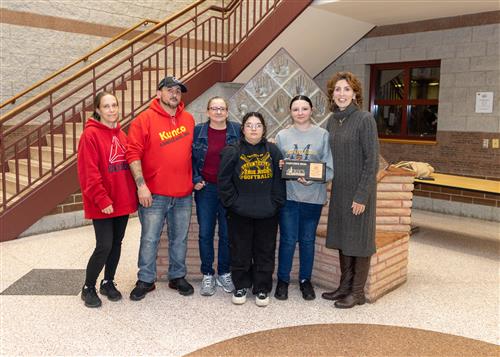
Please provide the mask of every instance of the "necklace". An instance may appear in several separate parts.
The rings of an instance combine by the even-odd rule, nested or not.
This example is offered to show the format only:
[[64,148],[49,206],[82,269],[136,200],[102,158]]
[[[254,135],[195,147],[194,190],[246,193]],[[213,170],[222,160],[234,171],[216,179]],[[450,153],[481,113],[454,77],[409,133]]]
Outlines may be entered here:
[[342,126],[344,121],[346,120],[348,116],[345,117],[341,119],[339,119],[339,125]]

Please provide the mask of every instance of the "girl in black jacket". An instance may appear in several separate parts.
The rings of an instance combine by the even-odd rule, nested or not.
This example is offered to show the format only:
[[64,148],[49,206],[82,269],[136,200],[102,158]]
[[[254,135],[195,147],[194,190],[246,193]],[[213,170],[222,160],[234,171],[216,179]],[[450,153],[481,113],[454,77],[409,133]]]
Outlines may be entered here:
[[227,209],[228,232],[231,248],[231,271],[235,289],[232,299],[233,304],[242,304],[246,302],[247,290],[253,287],[252,291],[256,296],[256,305],[261,306],[267,306],[269,302],[269,293],[272,288],[272,276],[274,269],[276,241],[279,209],[284,203],[286,199],[286,190],[285,181],[281,179],[281,173],[278,162],[282,159],[282,154],[276,146],[265,139],[266,125],[263,116],[257,112],[250,112],[244,116],[241,127],[242,137],[239,143],[227,146],[222,150],[218,179],[218,192],[222,203]]

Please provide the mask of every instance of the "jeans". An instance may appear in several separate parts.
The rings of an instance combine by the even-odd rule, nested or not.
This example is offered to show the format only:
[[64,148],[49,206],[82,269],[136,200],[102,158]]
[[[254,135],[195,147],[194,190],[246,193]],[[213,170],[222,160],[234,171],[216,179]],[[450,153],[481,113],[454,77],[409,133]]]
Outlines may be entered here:
[[214,275],[215,272],[212,266],[214,261],[214,237],[216,222],[218,222],[218,234],[219,238],[218,245],[218,262],[217,266],[218,274],[222,275],[230,272],[230,253],[227,229],[226,211],[218,198],[216,185],[211,183],[206,183],[205,187],[199,191],[195,191],[196,210],[199,227],[199,247],[201,263],[201,273],[205,275]]
[[169,280],[184,277],[187,272],[185,262],[187,247],[187,239],[191,216],[192,200],[192,195],[188,195],[183,197],[172,197],[153,194],[152,206],[148,207],[139,206],[139,217],[141,224],[141,237],[138,264],[138,279],[147,283],[153,283],[156,279],[156,261],[158,249],[158,245],[163,227],[165,222],[167,223],[167,232],[169,243],[169,263],[168,276]]
[[297,241],[299,244],[300,265],[299,274],[299,281],[311,279],[314,260],[316,231],[319,221],[321,215],[322,205],[287,200],[280,214],[280,236],[279,251],[278,274],[278,279],[288,283],[290,282],[290,273],[292,266],[293,258]]
[[94,251],[87,264],[85,285],[89,287],[94,287],[101,271],[105,266],[104,280],[114,280],[115,275],[121,253],[121,247],[129,216],[125,215],[115,217],[100,219],[93,219],[93,223],[96,241],[96,246]]

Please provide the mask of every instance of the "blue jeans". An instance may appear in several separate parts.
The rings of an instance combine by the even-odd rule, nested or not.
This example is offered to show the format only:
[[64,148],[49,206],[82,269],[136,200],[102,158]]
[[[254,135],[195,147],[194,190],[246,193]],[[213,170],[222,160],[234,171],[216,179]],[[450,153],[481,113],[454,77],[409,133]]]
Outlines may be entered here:
[[316,231],[320,218],[323,205],[299,202],[287,200],[280,213],[280,235],[279,250],[278,279],[288,283],[290,282],[290,273],[292,266],[293,258],[297,241],[299,244],[300,265],[299,274],[299,281],[306,279],[310,280],[311,278],[314,260]]
[[199,191],[195,191],[195,196],[197,217],[199,226],[199,247],[201,263],[201,273],[205,275],[209,274],[214,276],[215,272],[212,266],[214,261],[214,238],[216,222],[218,222],[218,234],[219,238],[218,245],[218,262],[217,266],[218,274],[222,275],[230,272],[230,252],[227,228],[226,212],[219,199],[217,193],[217,186],[208,182],[205,187]]
[[139,206],[139,217],[141,224],[141,236],[138,265],[139,270],[138,275],[138,279],[147,283],[155,282],[157,273],[156,268],[156,260],[161,233],[165,222],[167,223],[167,231],[169,243],[169,263],[168,276],[169,280],[184,277],[187,272],[185,262],[187,247],[187,239],[191,216],[192,202],[192,195],[181,197],[172,197],[153,194],[152,206],[148,207]]

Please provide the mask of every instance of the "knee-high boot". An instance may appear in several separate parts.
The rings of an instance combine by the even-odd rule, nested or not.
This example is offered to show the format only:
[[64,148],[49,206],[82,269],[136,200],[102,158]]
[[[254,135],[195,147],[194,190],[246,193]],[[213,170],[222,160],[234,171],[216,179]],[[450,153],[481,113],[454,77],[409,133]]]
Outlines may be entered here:
[[322,294],[322,298],[333,301],[345,298],[351,291],[354,273],[354,261],[355,257],[343,255],[341,250],[339,252],[339,256],[341,275],[339,287],[334,291],[330,292],[326,292]]
[[351,308],[357,305],[363,305],[366,301],[364,293],[364,287],[367,279],[370,266],[370,261],[371,257],[354,257],[354,274],[351,293],[344,298],[336,301],[335,303],[335,307],[340,308]]

